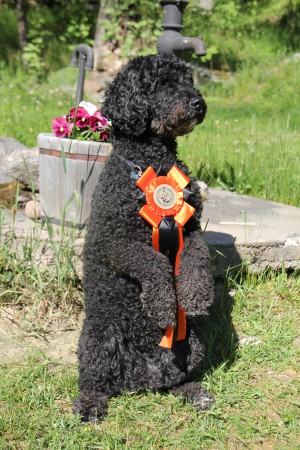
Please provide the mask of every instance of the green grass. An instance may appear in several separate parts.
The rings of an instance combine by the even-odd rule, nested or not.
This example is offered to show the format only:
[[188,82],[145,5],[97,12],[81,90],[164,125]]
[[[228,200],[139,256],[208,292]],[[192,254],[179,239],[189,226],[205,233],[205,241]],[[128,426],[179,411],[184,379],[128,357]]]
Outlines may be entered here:
[[[71,412],[72,399],[78,394],[76,366],[69,364],[61,364],[42,355],[35,355],[21,362],[2,365],[0,381],[0,447],[7,449],[120,449],[242,449],[268,448],[277,449],[299,449],[299,426],[298,420],[299,394],[299,334],[297,314],[299,310],[300,282],[297,276],[288,276],[283,272],[277,275],[248,276],[238,282],[230,280],[211,315],[216,321],[213,334],[207,333],[208,354],[215,349],[214,356],[221,348],[227,347],[229,359],[224,355],[218,362],[208,356],[203,384],[214,394],[215,403],[211,410],[198,414],[191,405],[184,405],[179,399],[169,395],[129,393],[110,401],[108,417],[100,424],[83,424]],[[234,349],[233,340],[223,343],[225,321],[230,336],[235,331],[241,336],[254,336],[259,345],[244,345]],[[234,331],[229,321],[231,311]]]
[[210,112],[204,125],[194,131],[194,135],[183,137],[180,142],[180,157],[187,162],[193,174],[210,186],[214,186],[228,190],[295,206],[300,206],[300,191],[294,188],[300,184],[300,164],[299,133],[291,128],[287,117],[285,122],[273,121],[263,124],[255,117],[255,112],[246,119],[237,114],[235,118],[230,118],[224,109],[220,111],[216,104],[212,104]]
[[222,85],[204,85],[201,89],[208,104],[208,112],[204,123],[191,134],[181,138],[179,142],[180,157],[188,163],[194,175],[213,186],[300,207],[300,191],[294,187],[300,185],[300,133],[298,124],[300,123],[300,111],[297,105],[300,101],[300,93],[296,86],[300,62],[277,62],[275,66],[274,62],[268,66],[246,68]]
[[0,66],[0,94],[2,101],[2,105],[0,127],[0,135],[13,137],[30,147],[37,147],[37,135],[42,132],[52,132],[51,122],[54,118],[67,113],[69,108],[74,107],[76,83],[78,71],[73,68],[67,68],[49,75],[47,82],[41,84],[37,83],[33,77],[29,77],[22,69],[5,68]]

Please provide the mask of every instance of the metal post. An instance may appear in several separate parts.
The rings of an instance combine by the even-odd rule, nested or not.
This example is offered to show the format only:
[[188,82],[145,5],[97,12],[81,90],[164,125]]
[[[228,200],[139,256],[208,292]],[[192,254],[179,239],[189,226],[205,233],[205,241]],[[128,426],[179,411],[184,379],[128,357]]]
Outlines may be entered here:
[[83,96],[83,91],[85,75],[85,70],[93,70],[93,65],[94,59],[93,50],[90,46],[83,44],[79,44],[74,50],[72,54],[71,63],[71,67],[78,67],[79,69],[76,94],[76,105],[77,107],[82,100]]

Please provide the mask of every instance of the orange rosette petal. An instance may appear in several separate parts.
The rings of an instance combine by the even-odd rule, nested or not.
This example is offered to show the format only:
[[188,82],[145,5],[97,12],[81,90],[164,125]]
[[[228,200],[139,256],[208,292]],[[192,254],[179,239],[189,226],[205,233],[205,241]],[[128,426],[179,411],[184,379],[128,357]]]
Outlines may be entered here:
[[156,178],[156,174],[154,170],[150,165],[143,173],[140,178],[136,181],[136,185],[145,192],[147,187],[151,182],[152,180]]
[[192,206],[185,202],[183,202],[183,205],[181,209],[178,214],[174,217],[174,220],[182,227],[184,226],[187,221],[191,218],[195,211],[195,207],[194,209]]
[[159,252],[159,231],[157,227],[153,227],[152,238],[152,243],[153,247],[156,252]]
[[158,226],[162,219],[162,217],[157,215],[157,214],[150,209],[148,205],[144,205],[140,211],[139,212],[140,215],[154,227],[158,227]]
[[189,184],[190,180],[178,167],[174,165],[170,170],[167,175],[170,178],[177,182],[177,183],[180,187],[181,190],[187,186]]

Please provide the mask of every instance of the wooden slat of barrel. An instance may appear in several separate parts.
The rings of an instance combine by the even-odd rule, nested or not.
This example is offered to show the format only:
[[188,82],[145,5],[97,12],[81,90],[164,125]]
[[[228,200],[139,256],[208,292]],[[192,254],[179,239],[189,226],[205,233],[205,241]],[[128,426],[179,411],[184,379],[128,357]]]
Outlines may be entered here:
[[40,152],[40,194],[41,200],[42,216],[47,217],[54,223],[59,224],[63,219],[67,227],[70,222],[79,228],[84,227],[90,214],[90,208],[92,195],[106,160],[111,150],[111,144],[82,141],[78,141],[58,138],[53,135],[47,134],[39,134],[38,141]]

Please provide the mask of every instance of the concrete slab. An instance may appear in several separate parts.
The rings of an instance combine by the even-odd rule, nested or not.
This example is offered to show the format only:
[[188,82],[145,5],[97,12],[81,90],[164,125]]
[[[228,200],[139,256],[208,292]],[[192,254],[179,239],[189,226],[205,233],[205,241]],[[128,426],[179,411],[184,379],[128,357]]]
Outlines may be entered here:
[[[300,240],[300,208],[293,207],[244,195],[238,195],[228,191],[214,189],[210,189],[205,198],[202,222],[203,227],[208,220],[206,230],[209,237],[211,232],[218,233],[223,245],[227,234],[229,244],[233,238],[236,244],[278,242],[285,242],[298,234],[298,240]],[[219,243],[211,235],[212,242]]]
[[205,197],[203,216],[201,222],[207,242],[217,250],[214,255],[217,273],[221,273],[230,267],[238,266],[242,260],[247,263],[251,272],[259,272],[268,268],[279,269],[283,266],[289,269],[300,269],[300,208],[290,206],[244,195],[240,195],[227,191],[210,188]]
[[[204,197],[204,204],[203,217],[201,222],[205,237],[210,247],[215,267],[216,275],[221,277],[229,268],[239,270],[242,264],[246,264],[251,272],[261,272],[267,269],[279,270],[282,266],[288,269],[300,269],[300,208],[293,207],[252,197],[215,189],[210,189]],[[23,211],[17,211],[14,221],[14,233],[17,241],[24,240],[28,233],[33,233],[35,239],[40,240],[41,244],[36,260],[40,260],[49,264],[53,258],[47,232],[37,223],[26,218]],[[75,239],[74,246],[77,257],[77,267],[79,275],[81,274],[81,263],[80,258],[83,242],[83,233]],[[11,215],[7,211],[2,228],[2,234],[6,234],[11,224]],[[56,229],[53,239],[59,240],[59,233]]]

